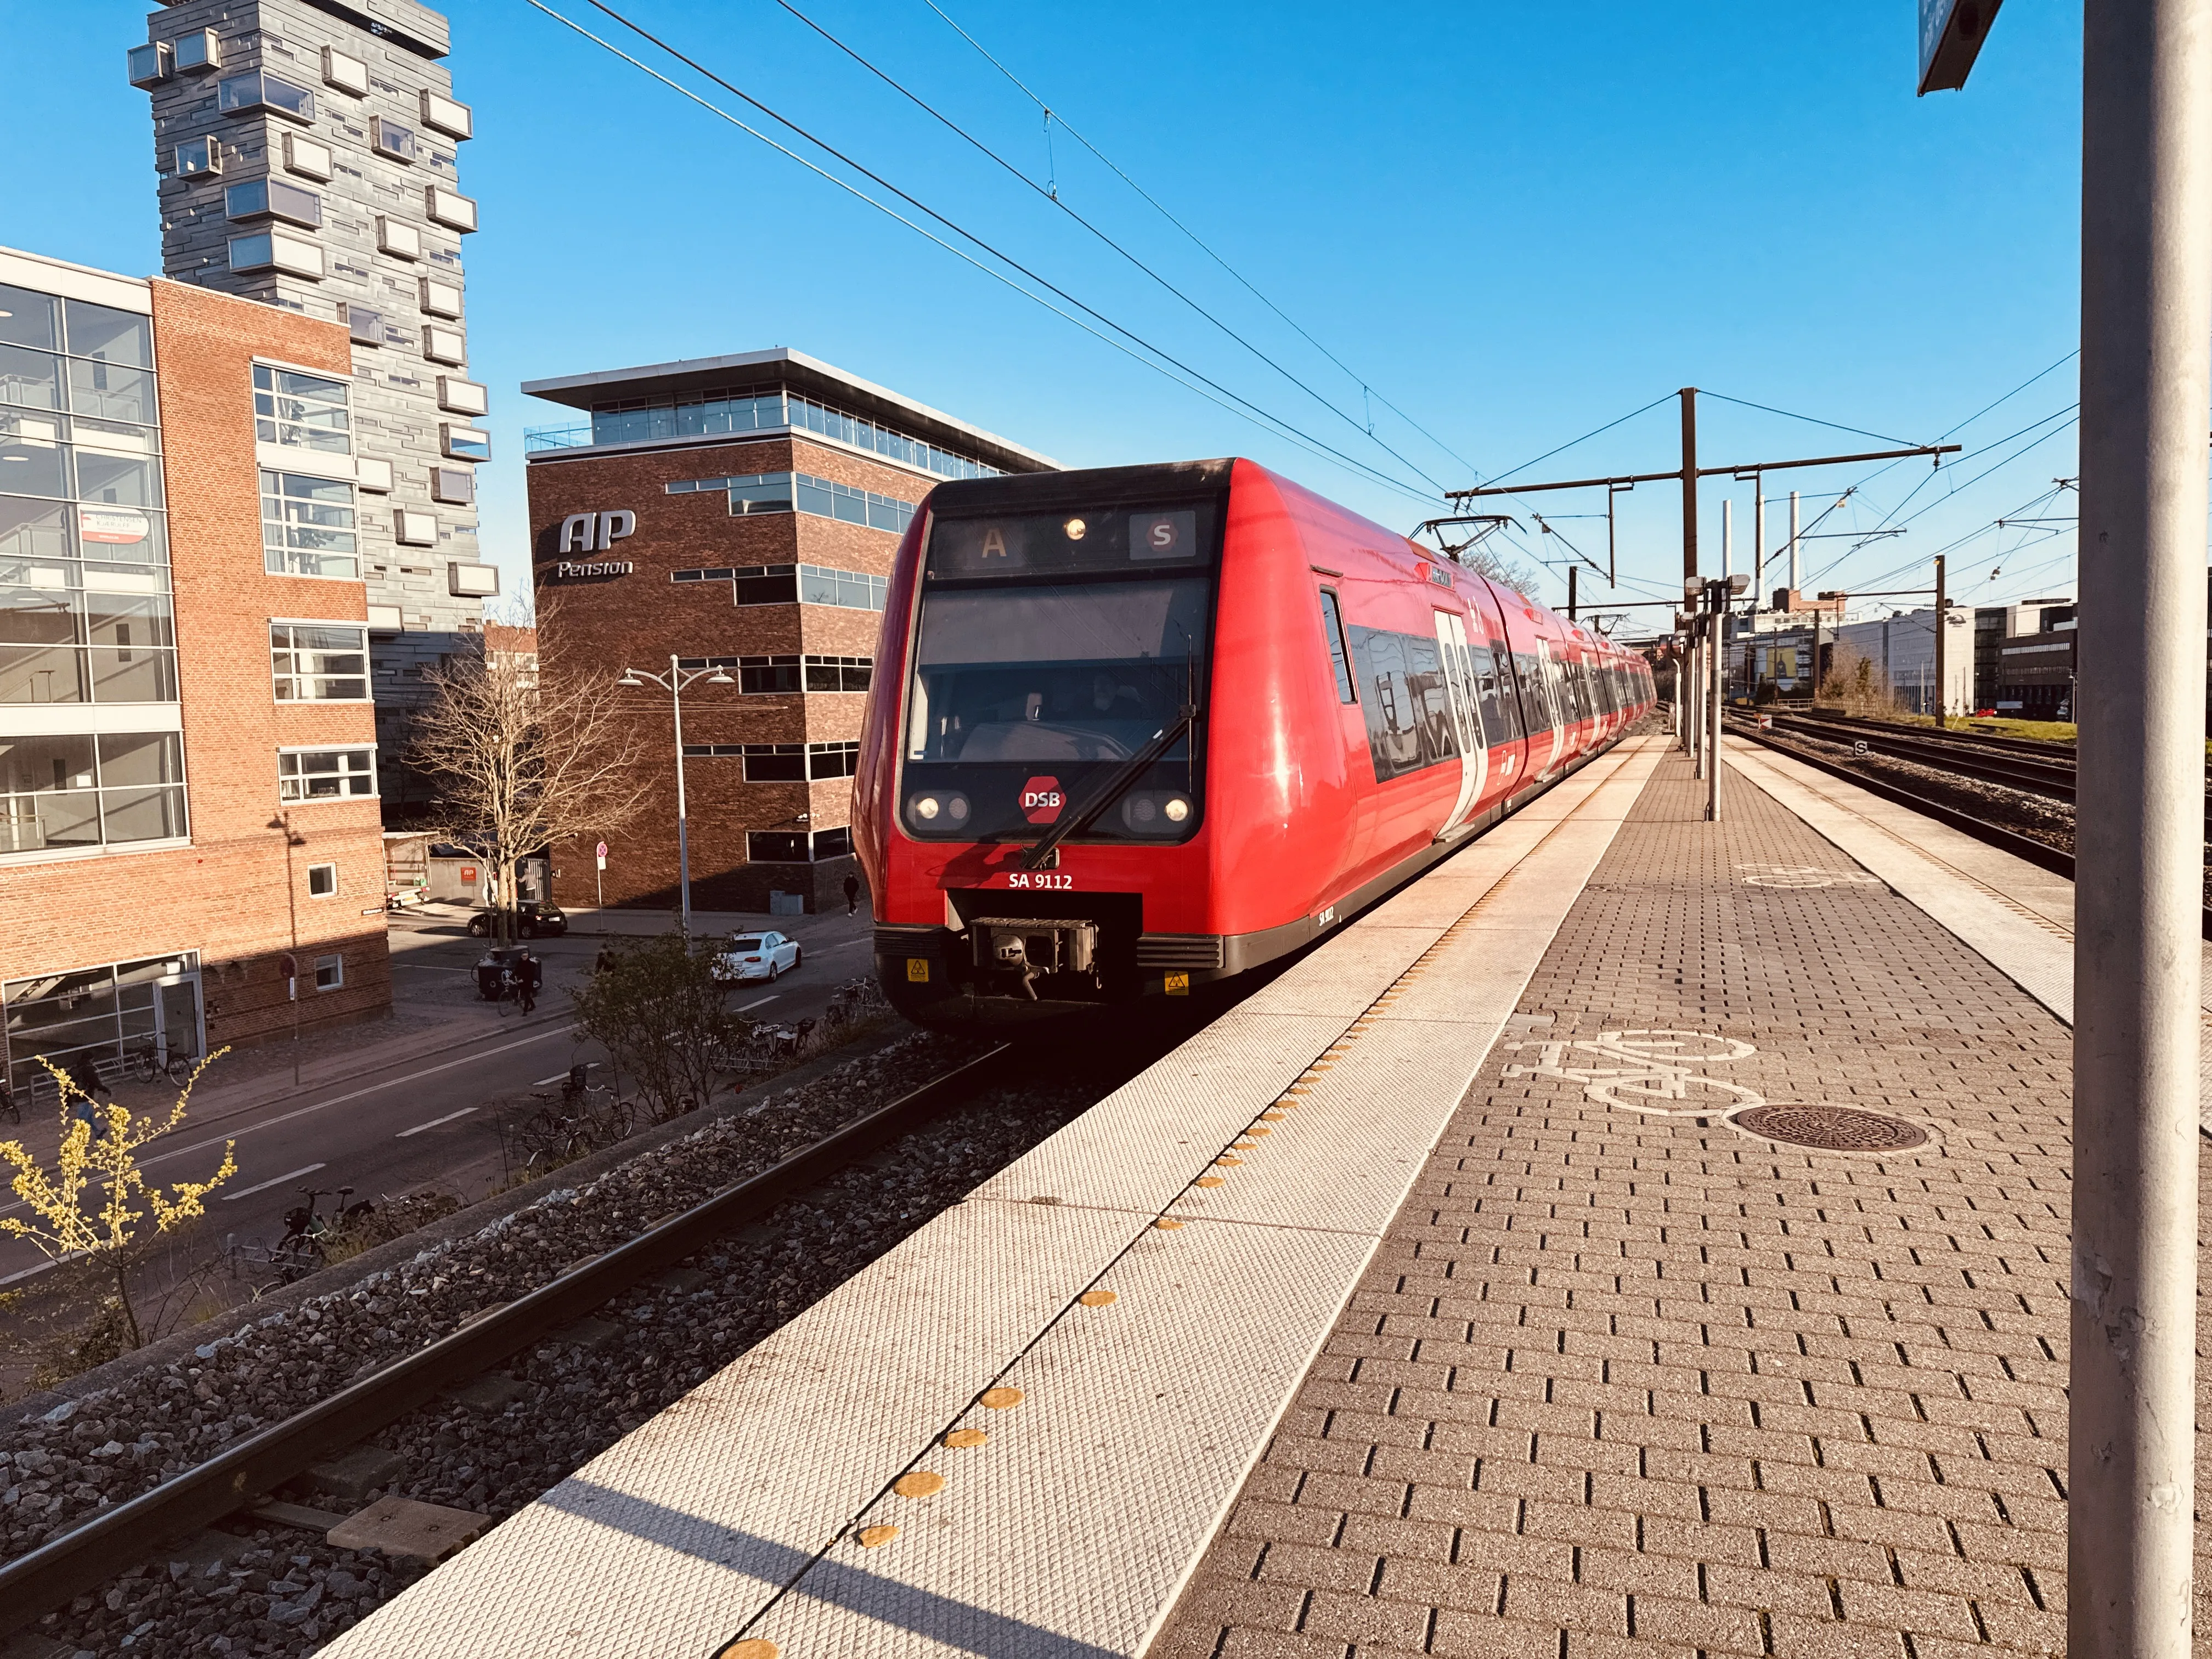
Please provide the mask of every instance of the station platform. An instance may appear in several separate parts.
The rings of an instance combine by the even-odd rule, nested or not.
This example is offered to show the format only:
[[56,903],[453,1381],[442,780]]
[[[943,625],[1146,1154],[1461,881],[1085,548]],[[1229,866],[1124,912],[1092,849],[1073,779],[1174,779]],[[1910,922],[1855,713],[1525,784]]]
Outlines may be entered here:
[[328,1656],[1030,1656],[1770,1654],[1796,1656],[2063,1649],[2070,891],[2040,872],[1774,756],[1732,749],[1724,823],[1709,826],[1687,762],[1660,737],[1629,739],[1373,911],[535,1504],[323,1650]]

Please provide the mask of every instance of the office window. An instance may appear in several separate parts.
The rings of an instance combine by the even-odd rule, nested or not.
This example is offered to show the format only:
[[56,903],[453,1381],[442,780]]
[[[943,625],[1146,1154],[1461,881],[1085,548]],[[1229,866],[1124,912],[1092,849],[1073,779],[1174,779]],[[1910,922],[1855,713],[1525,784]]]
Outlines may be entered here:
[[322,77],[326,85],[356,96],[365,96],[369,89],[370,80],[368,64],[362,60],[326,46],[321,52]]
[[738,670],[742,694],[772,695],[795,694],[802,689],[800,659],[795,656],[741,658]]
[[228,186],[224,191],[226,216],[233,221],[269,216],[305,227],[316,228],[323,223],[320,197],[315,192],[276,179],[264,178],[246,180]]
[[379,214],[374,222],[377,245],[380,252],[409,260],[420,259],[423,254],[420,229],[409,222]]
[[324,249],[313,240],[295,233],[274,228],[252,234],[230,239],[228,246],[228,268],[234,271],[246,272],[270,268],[319,281],[325,275],[327,266]]
[[314,94],[274,75],[258,71],[222,80],[218,88],[218,106],[225,115],[245,116],[264,112],[278,114],[305,124],[312,124],[315,118]]
[[815,831],[812,837],[812,857],[817,860],[850,855],[852,851],[850,830],[848,826]]
[[258,441],[338,455],[351,453],[348,382],[301,371],[256,364],[253,370]]
[[866,692],[870,689],[873,659],[862,657],[837,657],[811,654],[805,657],[805,690],[810,692]]
[[365,625],[271,622],[270,635],[275,695],[276,701],[363,701],[368,698],[367,630]]
[[337,866],[333,863],[312,864],[307,867],[308,895],[317,897],[334,896],[337,891]]
[[359,580],[353,486],[343,482],[264,470],[260,473],[265,569],[270,573],[349,580]]
[[860,746],[857,741],[809,744],[806,747],[807,772],[810,780],[817,781],[856,776]]
[[802,862],[810,860],[810,838],[805,833],[762,832],[748,832],[748,860],[752,862]]
[[334,172],[332,155],[327,147],[295,132],[283,135],[282,155],[284,167],[292,173],[322,182],[331,180]]
[[373,797],[376,794],[375,749],[372,746],[342,749],[283,750],[277,755],[281,800],[286,803]]
[[795,603],[799,597],[797,567],[790,565],[776,565],[738,569],[733,575],[733,604],[739,606]]
[[417,158],[418,149],[416,134],[411,129],[380,116],[372,116],[371,120],[371,142],[373,149],[383,157],[404,163],[411,163]]
[[799,603],[877,611],[885,609],[888,580],[882,576],[803,564],[799,567]]
[[342,955],[332,954],[317,957],[314,961],[314,983],[318,993],[342,988],[343,982],[343,963]]
[[204,137],[179,144],[174,149],[174,164],[177,175],[185,178],[220,175],[223,169],[223,153],[220,140],[211,137]]
[[804,781],[807,774],[807,745],[801,744],[744,744],[744,779],[748,782]]
[[0,737],[0,855],[40,854],[181,838],[186,834],[180,736],[173,732],[129,734]]

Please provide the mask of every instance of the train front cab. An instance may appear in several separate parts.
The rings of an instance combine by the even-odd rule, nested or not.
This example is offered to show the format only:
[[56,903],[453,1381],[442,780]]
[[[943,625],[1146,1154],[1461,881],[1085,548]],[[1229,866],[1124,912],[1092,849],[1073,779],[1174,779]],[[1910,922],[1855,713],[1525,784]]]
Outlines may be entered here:
[[[1611,649],[1542,610],[1244,460],[988,480],[939,486],[902,545],[888,601],[853,817],[878,903],[877,969],[895,1003],[915,1018],[965,1026],[1022,1023],[1226,979],[1310,942],[1560,776],[1610,738],[1593,665]],[[1091,817],[1040,862],[1030,848],[1066,817]]]

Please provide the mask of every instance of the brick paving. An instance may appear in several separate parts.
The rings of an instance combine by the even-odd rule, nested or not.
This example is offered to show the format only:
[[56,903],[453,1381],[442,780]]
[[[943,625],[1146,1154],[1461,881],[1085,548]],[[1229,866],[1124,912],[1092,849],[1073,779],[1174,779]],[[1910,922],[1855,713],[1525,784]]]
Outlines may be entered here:
[[[2063,1650],[2069,1033],[2007,979],[1751,787],[1737,783],[1718,834],[1701,823],[1701,790],[1678,755],[1665,762],[1572,911],[1520,1006],[1520,1041],[1569,1044],[1607,1032],[1672,1029],[1734,1037],[1756,1052],[1701,1068],[1775,1103],[1830,1103],[1912,1118],[1932,1131],[1928,1146],[1879,1157],[1808,1152],[1749,1137],[1719,1115],[1744,1100],[1696,1084],[1662,1115],[1592,1099],[1583,1079],[1521,1073],[1547,1051],[1500,1044],[1457,1115],[1152,1652],[1158,1659],[1440,1656],[1776,1655],[1786,1659],[1943,1659],[1972,1651],[2057,1653]],[[1821,887],[1759,885],[1807,866],[1855,878]],[[1572,1047],[1549,1052],[1568,1068],[1623,1064]]]

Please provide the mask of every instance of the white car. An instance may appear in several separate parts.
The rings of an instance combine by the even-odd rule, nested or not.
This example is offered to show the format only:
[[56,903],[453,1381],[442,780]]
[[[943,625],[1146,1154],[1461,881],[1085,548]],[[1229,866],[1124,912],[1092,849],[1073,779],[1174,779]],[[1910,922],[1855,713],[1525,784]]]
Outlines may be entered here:
[[755,980],[774,981],[783,972],[799,968],[803,955],[799,943],[777,932],[738,936],[732,940],[730,949],[720,957],[716,970],[718,977],[742,981]]

